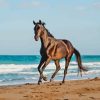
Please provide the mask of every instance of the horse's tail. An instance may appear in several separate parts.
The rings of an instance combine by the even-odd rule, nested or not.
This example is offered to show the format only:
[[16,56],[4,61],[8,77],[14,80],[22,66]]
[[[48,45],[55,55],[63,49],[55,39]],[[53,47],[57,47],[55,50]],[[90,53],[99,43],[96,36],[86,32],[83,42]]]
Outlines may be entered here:
[[87,69],[86,68],[82,66],[81,56],[79,52],[79,51],[74,48],[74,51],[78,65],[79,70],[80,72],[82,77],[82,73],[81,72],[83,71],[87,71]]

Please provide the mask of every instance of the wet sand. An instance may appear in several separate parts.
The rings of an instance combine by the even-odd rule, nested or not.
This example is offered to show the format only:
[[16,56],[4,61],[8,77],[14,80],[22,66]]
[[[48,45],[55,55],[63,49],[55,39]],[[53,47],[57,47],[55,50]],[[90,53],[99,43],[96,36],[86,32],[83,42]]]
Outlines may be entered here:
[[14,86],[4,86],[0,87],[0,100],[100,100],[100,78],[95,78],[93,79],[82,80],[66,81],[63,85],[59,84],[62,82],[56,82],[58,81],[53,82],[49,83],[51,82],[42,83],[41,85],[33,84],[18,85]]

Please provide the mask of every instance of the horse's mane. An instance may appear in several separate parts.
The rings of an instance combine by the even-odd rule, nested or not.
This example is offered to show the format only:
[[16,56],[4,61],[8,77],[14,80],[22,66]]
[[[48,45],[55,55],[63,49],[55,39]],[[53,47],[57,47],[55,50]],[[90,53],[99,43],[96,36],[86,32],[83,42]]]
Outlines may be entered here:
[[54,39],[54,36],[48,31],[49,30],[45,28],[47,32],[49,37],[53,37]]
[[43,25],[43,26],[47,32],[49,37],[53,37],[54,39],[54,36],[47,30],[49,29],[46,29],[44,25],[46,24],[43,22],[42,23],[40,19],[39,22],[35,23],[34,21],[32,22],[36,25],[37,24]]

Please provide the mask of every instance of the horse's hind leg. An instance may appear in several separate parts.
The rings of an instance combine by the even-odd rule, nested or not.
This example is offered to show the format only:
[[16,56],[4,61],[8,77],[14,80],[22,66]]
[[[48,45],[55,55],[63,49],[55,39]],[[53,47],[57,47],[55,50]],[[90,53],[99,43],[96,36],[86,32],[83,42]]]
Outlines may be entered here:
[[71,61],[72,54],[71,54],[66,57],[65,58],[65,63],[66,61],[65,66],[64,75],[62,83],[66,82],[65,81],[65,79],[67,72],[67,70],[69,65],[70,59]]
[[57,73],[60,69],[60,67],[59,60],[55,60],[56,69],[51,78],[50,81],[51,82]]

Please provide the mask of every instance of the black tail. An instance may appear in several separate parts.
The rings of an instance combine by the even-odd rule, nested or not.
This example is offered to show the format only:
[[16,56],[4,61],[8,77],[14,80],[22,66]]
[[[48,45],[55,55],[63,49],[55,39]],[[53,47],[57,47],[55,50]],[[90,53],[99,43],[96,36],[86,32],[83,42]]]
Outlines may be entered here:
[[[79,51],[74,48],[74,52],[76,57],[79,69],[80,73],[81,72],[83,71],[81,70],[86,71],[88,70],[82,66],[81,56],[79,52]],[[81,75],[82,77],[82,74]]]

